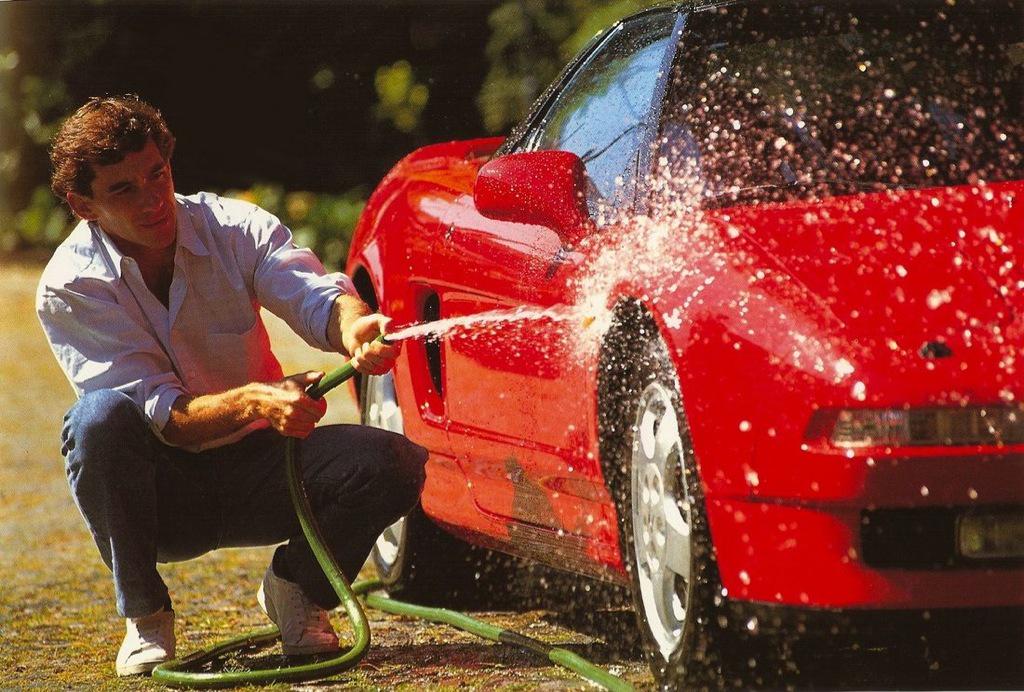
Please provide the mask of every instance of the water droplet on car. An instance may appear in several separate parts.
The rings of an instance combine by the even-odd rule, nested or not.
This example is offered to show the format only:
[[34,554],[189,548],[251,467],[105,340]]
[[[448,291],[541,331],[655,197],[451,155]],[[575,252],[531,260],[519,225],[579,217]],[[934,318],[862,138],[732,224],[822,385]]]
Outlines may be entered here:
[[759,477],[756,471],[748,469],[745,474],[746,482],[752,487],[759,487]]
[[943,305],[951,302],[952,298],[953,287],[948,287],[944,289],[934,289],[927,294],[926,302],[927,306],[933,310],[937,309]]
[[853,384],[851,391],[851,396],[858,401],[864,401],[866,398],[866,386],[864,382],[858,381]]

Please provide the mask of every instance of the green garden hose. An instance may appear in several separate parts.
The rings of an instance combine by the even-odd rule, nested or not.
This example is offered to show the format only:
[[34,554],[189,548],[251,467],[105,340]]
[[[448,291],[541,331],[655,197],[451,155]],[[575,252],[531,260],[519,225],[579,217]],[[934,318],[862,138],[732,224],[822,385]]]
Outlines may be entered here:
[[[379,579],[366,580],[350,585],[325,543],[316,521],[301,479],[301,467],[295,438],[288,438],[285,449],[286,469],[290,495],[303,532],[318,562],[338,596],[352,624],[355,641],[349,649],[332,658],[291,666],[246,671],[196,672],[197,668],[232,651],[272,643],[281,633],[276,625],[233,638],[159,665],[152,672],[152,679],[170,686],[203,689],[317,680],[331,676],[356,666],[370,644],[370,632],[367,619],[357,596],[364,595],[368,606],[388,612],[448,624],[473,634],[498,642],[512,644],[539,654],[614,692],[632,690],[629,684],[570,651],[485,623],[458,612],[442,608],[431,608],[394,600],[371,592],[383,587]],[[327,374],[306,391],[316,400],[357,373],[350,360],[339,368]],[[376,340],[385,341],[383,334]]]

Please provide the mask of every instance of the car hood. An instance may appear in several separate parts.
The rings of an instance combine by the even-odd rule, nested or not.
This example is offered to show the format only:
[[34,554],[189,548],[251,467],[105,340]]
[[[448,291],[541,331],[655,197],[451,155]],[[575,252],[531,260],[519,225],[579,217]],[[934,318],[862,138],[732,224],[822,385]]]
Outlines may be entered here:
[[1020,263],[1024,208],[1024,183],[1017,181],[988,186],[927,189],[833,198],[817,203],[778,204],[720,210],[709,214],[709,221],[722,229],[725,239],[736,239],[753,246],[820,301],[847,328],[849,337],[860,333],[874,342],[881,331],[886,338],[915,349],[927,341],[959,341],[976,333],[1006,332],[1019,323],[1024,272]]

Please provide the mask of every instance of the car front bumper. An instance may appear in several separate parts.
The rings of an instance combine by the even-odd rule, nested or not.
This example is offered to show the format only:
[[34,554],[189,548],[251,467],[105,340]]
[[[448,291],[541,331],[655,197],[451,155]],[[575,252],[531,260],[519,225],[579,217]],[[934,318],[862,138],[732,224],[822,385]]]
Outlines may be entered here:
[[708,499],[707,507],[722,584],[728,598],[771,604],[821,608],[890,609],[1024,606],[1024,562],[1020,558],[969,560],[957,554],[954,518],[964,513],[1020,511],[1020,504],[881,509],[869,505],[784,503],[759,500]]

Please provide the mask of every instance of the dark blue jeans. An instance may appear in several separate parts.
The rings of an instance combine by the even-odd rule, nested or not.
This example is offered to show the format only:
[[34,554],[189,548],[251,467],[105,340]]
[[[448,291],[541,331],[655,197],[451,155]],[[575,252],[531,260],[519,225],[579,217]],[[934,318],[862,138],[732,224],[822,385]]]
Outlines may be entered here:
[[[289,541],[279,549],[290,576],[315,603],[333,609],[339,602],[304,538],[289,497],[284,460],[285,438],[271,430],[256,431],[234,444],[194,454],[159,442],[131,398],[110,389],[85,394],[65,415],[62,438],[70,489],[106,564],[112,571],[118,612],[125,618],[151,614],[170,601],[167,589],[157,570],[157,563],[188,560],[220,547],[256,546]],[[353,424],[318,427],[299,447],[305,487],[324,537],[347,578],[355,578],[380,532],[416,505],[423,482],[427,451],[399,434]]]

